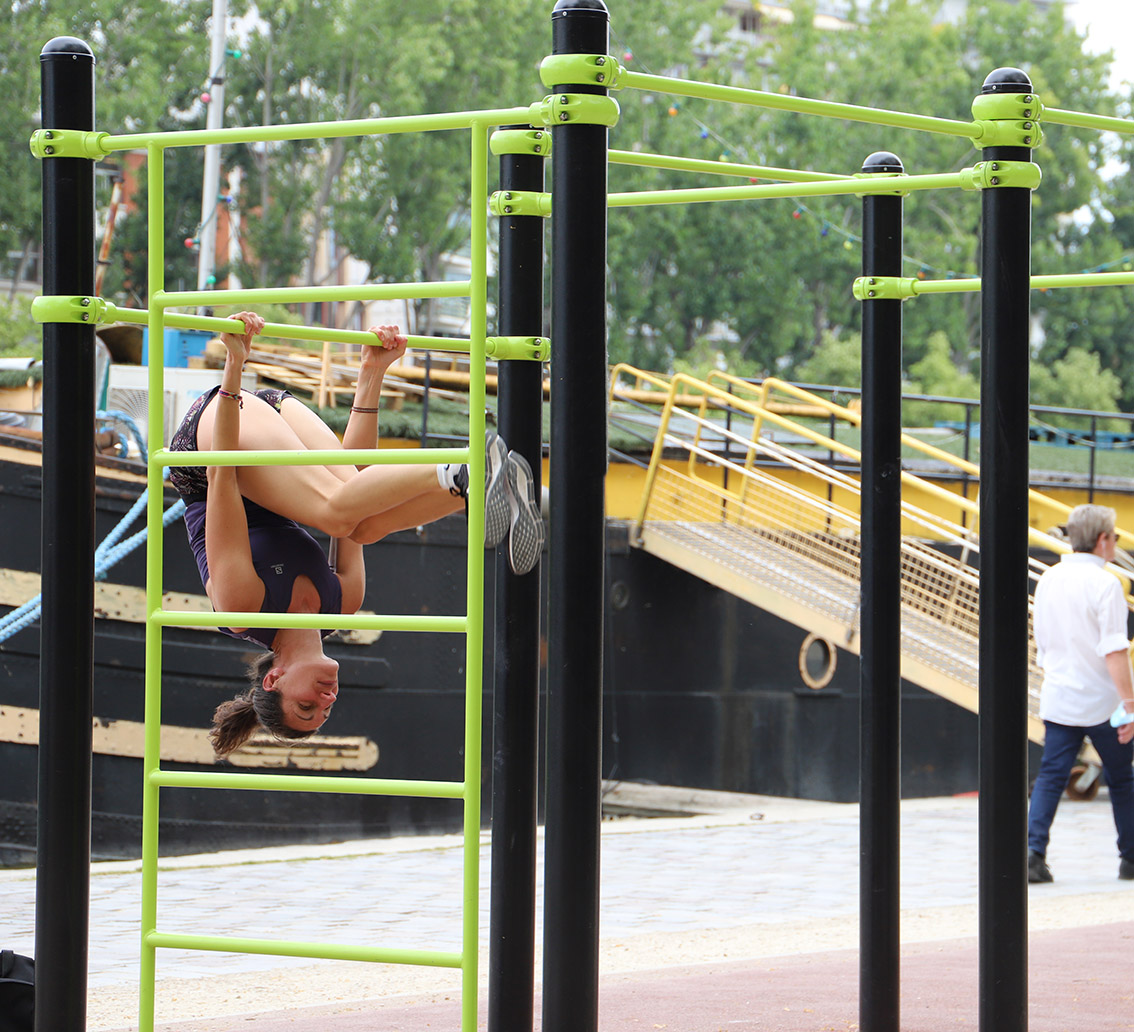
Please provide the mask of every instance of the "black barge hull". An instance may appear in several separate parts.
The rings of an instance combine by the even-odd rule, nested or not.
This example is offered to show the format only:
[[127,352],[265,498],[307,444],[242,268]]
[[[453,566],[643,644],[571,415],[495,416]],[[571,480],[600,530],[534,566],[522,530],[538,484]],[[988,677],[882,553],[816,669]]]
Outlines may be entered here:
[[[627,525],[608,525],[603,774],[609,779],[850,802],[858,793],[858,657],[839,649],[834,676],[821,688],[808,687],[800,670],[800,651],[807,633],[629,545]],[[355,737],[377,746],[377,762],[367,769],[328,770],[330,775],[459,780],[463,775],[464,640],[454,635],[387,633],[369,645],[328,642],[328,650],[340,663],[340,700],[327,734]],[[377,796],[168,789],[160,797],[160,850],[164,855],[291,843],[321,843],[380,836],[458,831],[462,822],[459,802]],[[38,705],[39,629],[37,623],[0,643],[0,865],[34,863],[37,750],[11,716],[22,712],[25,731]],[[452,517],[424,529],[395,535],[367,549],[368,588],[365,609],[376,612],[455,614],[465,610],[465,519]],[[976,790],[977,782],[977,717],[909,683],[903,683],[903,796],[935,796]],[[215,705],[239,690],[248,646],[216,632],[170,628],[164,632],[162,728],[204,729]],[[2,436],[0,448],[0,576],[38,573],[40,551],[40,468],[33,441]],[[94,712],[99,720],[122,730],[143,720],[144,624],[115,614],[95,622]],[[100,859],[140,856],[141,762],[136,756],[96,752],[93,759],[93,856]],[[102,540],[126,513],[143,485],[140,477],[114,462],[100,466],[97,482],[97,537]],[[165,589],[199,595],[202,591],[180,521],[165,530]],[[483,657],[485,676],[484,800],[486,820],[490,772],[492,641]],[[144,587],[144,548],[107,572],[108,583]],[[211,762],[162,762],[171,769],[212,769]],[[486,612],[491,613],[493,589],[489,562]]]

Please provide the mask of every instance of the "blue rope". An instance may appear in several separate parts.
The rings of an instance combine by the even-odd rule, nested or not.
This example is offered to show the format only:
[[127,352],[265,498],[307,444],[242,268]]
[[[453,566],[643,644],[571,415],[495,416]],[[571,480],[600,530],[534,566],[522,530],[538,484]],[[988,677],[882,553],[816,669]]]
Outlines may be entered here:
[[[130,510],[96,549],[94,559],[96,580],[104,580],[110,568],[146,540],[147,529],[143,528],[119,545],[118,541],[146,506],[148,490],[143,491]],[[0,643],[29,626],[39,617],[42,607],[42,594],[38,595],[0,619]],[[185,508],[183,500],[179,499],[163,513],[163,529],[182,516]],[[163,478],[169,471],[163,469]]]
[[[142,461],[146,462],[148,457],[145,439],[139,427],[132,417],[118,410],[101,410],[96,413],[96,419],[101,422],[110,423],[120,423],[130,431],[139,449]],[[128,447],[124,435],[118,434],[118,438],[124,456],[128,453]]]

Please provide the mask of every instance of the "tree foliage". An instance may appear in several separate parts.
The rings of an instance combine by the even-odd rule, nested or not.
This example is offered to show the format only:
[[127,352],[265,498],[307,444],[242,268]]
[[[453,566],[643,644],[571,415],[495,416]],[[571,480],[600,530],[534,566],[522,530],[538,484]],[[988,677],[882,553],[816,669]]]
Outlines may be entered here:
[[[715,361],[741,372],[807,375],[831,340],[855,334],[860,314],[848,287],[859,269],[860,202],[856,198],[739,202],[702,216],[695,208],[612,214],[612,355],[663,368],[679,354],[706,350],[706,336],[715,344]],[[691,70],[692,78],[730,76],[736,86],[969,121],[971,104],[988,72],[1004,64],[1024,67],[1045,104],[1106,114],[1119,106],[1107,87],[1108,58],[1089,55],[1058,4],[1043,14],[1029,4],[973,3],[959,24],[942,23],[935,4],[874,0],[841,32],[817,27],[813,3],[794,3],[791,24],[766,23],[766,47],[748,52],[742,63]],[[752,108],[726,109],[641,95],[624,100],[623,117],[611,145],[848,175],[874,150],[894,151],[910,174],[956,170],[978,162],[981,154],[965,139]],[[1109,155],[1099,134],[1051,127],[1037,157],[1046,178],[1034,201],[1033,269],[1073,273],[1113,260],[1134,243],[1128,236],[1097,231],[1110,219],[1132,222],[1131,195],[1116,197],[1099,172]],[[905,274],[945,279],[979,272],[979,194],[935,190],[906,199]],[[1036,296],[1034,309],[1044,333],[1038,356],[1048,362],[1077,345],[1099,353],[1105,368],[1117,369],[1127,348],[1120,292],[1065,291]],[[980,303],[977,295],[949,295],[906,304],[906,369],[931,356],[930,367],[975,378]],[[673,175],[654,178],[654,186],[695,185]],[[659,268],[666,276],[653,301],[641,285],[656,283]],[[677,299],[676,282],[693,301],[695,316]],[[635,188],[648,177],[634,173]]]
[[[744,374],[773,373],[811,379],[850,378],[860,315],[849,289],[860,263],[861,201],[842,197],[611,209],[608,247],[610,358],[659,369],[719,366]],[[837,31],[817,24],[813,0],[793,0],[790,24],[765,14],[757,45],[736,35],[718,0],[611,0],[611,51],[632,70],[729,83],[772,92],[967,120],[987,72],[1005,64],[1023,67],[1046,106],[1129,116],[1134,98],[1109,88],[1110,57],[1088,54],[1058,3],[1041,12],[1028,3],[972,2],[958,22],[946,22],[936,1],[870,0]],[[535,0],[276,0],[256,6],[233,6],[230,45],[245,56],[227,63],[226,125],[274,124],[527,105],[544,94],[535,70],[550,46],[549,2]],[[468,241],[468,132],[436,132],[225,147],[222,161],[247,173],[238,201],[247,260],[236,270],[247,286],[314,281],[317,251],[330,236],[335,254],[359,258],[374,280],[435,280]],[[90,40],[98,58],[98,125],[112,132],[204,126],[205,110],[197,97],[208,77],[208,0],[83,0],[65,7],[36,0],[13,0],[0,14],[0,99],[7,130],[0,156],[7,189],[0,196],[0,244],[7,253],[35,249],[39,232],[38,170],[25,145],[38,109],[38,51],[47,37],[65,32]],[[850,175],[876,150],[894,151],[910,174],[958,170],[981,159],[966,139],[624,89],[611,148]],[[1103,169],[1130,166],[1134,142],[1051,125],[1036,156],[1045,178],[1033,201],[1032,272],[1067,273],[1124,266],[1134,250],[1134,184]],[[1122,290],[1065,290],[1034,294],[1034,393],[1134,405],[1134,378],[1125,373],[1134,340]],[[978,381],[979,298],[971,293],[918,299],[904,306],[906,381],[926,392],[962,394]],[[905,276],[975,276],[979,269],[979,194],[933,190],[906,198]],[[167,153],[166,281],[192,282],[196,258],[181,245],[200,223],[200,150]],[[145,298],[144,220],[133,216],[119,229],[107,290],[129,300]],[[614,163],[609,174],[611,191],[747,182],[745,178],[663,172]],[[428,332],[433,309],[421,302],[418,326]],[[1090,380],[1074,393],[1064,383],[1070,376]]]

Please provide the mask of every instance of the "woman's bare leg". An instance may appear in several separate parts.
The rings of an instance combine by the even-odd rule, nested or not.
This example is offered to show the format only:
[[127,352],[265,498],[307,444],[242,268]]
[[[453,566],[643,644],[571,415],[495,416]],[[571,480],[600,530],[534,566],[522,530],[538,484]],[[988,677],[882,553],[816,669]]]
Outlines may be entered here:
[[[434,465],[373,466],[359,472],[348,466],[341,467],[349,475],[344,479],[325,466],[240,466],[237,476],[242,494],[253,502],[281,515],[317,528],[334,537],[348,537],[362,520],[426,495],[452,501],[447,491],[439,485]],[[283,416],[260,398],[244,393],[239,442],[241,451],[307,450],[302,438]],[[198,428],[198,449],[211,449],[214,398],[205,409]]]
[[463,498],[446,494],[428,494],[362,520],[351,535],[351,539],[361,544],[370,544],[394,532],[422,526],[464,509],[465,503]]
[[[317,414],[293,396],[283,399],[280,410],[280,415],[302,441],[304,447],[311,450],[335,450],[344,447],[338,437]],[[357,471],[353,465],[334,465],[326,467],[339,479],[344,481],[355,475]]]

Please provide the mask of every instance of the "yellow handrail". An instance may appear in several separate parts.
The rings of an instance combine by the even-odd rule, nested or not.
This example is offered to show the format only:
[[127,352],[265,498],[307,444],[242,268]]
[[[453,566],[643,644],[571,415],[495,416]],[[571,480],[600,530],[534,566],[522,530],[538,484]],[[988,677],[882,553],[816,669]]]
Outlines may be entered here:
[[[759,385],[725,372],[711,371],[706,378],[707,382],[723,379],[734,387],[760,394],[763,404],[767,404],[767,393],[773,390],[789,395],[821,408],[830,414],[858,426],[862,424],[862,413],[840,405],[788,382],[772,377],[765,378]],[[935,460],[946,463],[963,472],[979,479],[980,471],[979,465],[939,448],[912,435],[902,432],[901,443]],[[1064,523],[1072,507],[1030,487],[1029,502],[1032,507],[1051,511],[1057,518],[1053,521],[1058,524]],[[1134,547],[1134,534],[1116,527],[1121,545],[1125,550]]]
[[[655,389],[663,406],[636,522],[639,531],[644,521],[664,451],[666,437],[671,435],[670,424],[675,410],[682,409],[677,398],[697,398],[698,415],[694,417],[697,427],[690,449],[688,470],[691,477],[696,477],[696,453],[709,406],[737,411],[753,419],[752,440],[747,444],[743,470],[750,473],[755,461],[758,442],[765,420],[816,445],[861,465],[860,451],[774,410],[769,404],[771,391],[780,391],[820,408],[841,419],[861,426],[861,415],[784,381],[769,377],[757,384],[720,372],[713,372],[705,382],[682,372],[666,377],[621,363],[613,367],[610,394],[612,402],[626,393],[619,385],[624,378],[632,378],[637,388],[646,383]],[[979,503],[948,490],[912,473],[902,471],[902,483],[961,511],[979,521]],[[903,433],[902,442],[948,461],[965,471],[979,477],[979,467]],[[1072,551],[1067,542],[1028,526],[1028,544],[1062,555]],[[1109,567],[1121,581],[1131,603],[1131,582],[1129,574],[1113,563]],[[1071,508],[1033,491],[1037,504],[1047,504],[1065,514]],[[723,381],[757,397],[751,400],[714,384],[711,380]],[[737,501],[742,504],[750,487],[750,477],[745,477]]]

